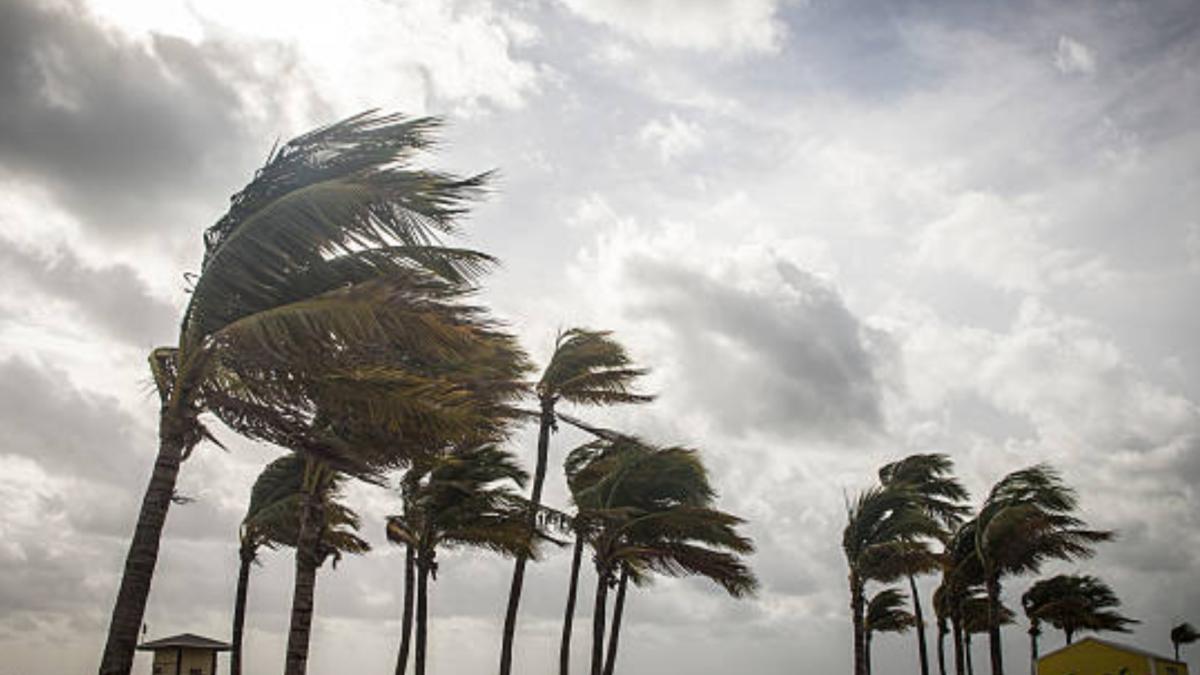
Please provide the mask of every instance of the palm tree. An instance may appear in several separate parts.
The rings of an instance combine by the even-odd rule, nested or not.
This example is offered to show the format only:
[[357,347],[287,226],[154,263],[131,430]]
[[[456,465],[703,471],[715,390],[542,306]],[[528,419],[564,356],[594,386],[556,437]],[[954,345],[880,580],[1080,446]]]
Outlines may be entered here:
[[458,547],[481,548],[510,557],[533,555],[535,550],[526,524],[527,502],[518,497],[511,485],[524,486],[528,476],[510,452],[488,443],[460,447],[440,456],[418,461],[411,469],[419,478],[411,482],[413,488],[409,505],[404,514],[388,517],[387,534],[390,541],[410,547],[415,553],[416,580],[415,671],[417,675],[424,675],[426,667],[428,584],[431,578],[435,580],[438,570],[437,553],[439,549]]
[[[706,471],[696,451],[679,447],[657,448],[640,443],[617,450],[607,473],[580,495],[583,503],[595,503],[600,507],[587,513],[598,525],[590,538],[597,574],[597,584],[593,622],[592,675],[613,675],[629,581],[642,585],[650,574],[673,576],[702,576],[714,582],[736,599],[752,594],[757,588],[758,581],[740,556],[753,552],[753,543],[736,530],[744,521],[734,515],[712,508],[712,494]],[[616,586],[617,592],[605,656],[604,624],[608,588]],[[696,498],[707,493],[709,497],[696,504]]]
[[[993,610],[989,600],[984,593],[973,589],[960,603],[959,613],[962,618],[963,644],[963,649],[965,656],[967,675],[974,675],[972,661],[971,636],[975,634],[989,633],[992,622]],[[996,621],[1001,625],[1011,624],[1015,617],[1014,613],[1002,604],[995,613]]]
[[[886,486],[904,486],[914,492],[922,507],[930,517],[942,525],[943,531],[939,539],[945,541],[971,510],[964,503],[970,495],[958,479],[952,475],[953,461],[945,454],[915,454],[884,466],[879,471],[880,483]],[[918,565],[906,573],[912,598],[921,675],[929,675],[928,656],[923,613],[915,578],[923,569],[931,571],[940,567],[932,552],[927,560],[917,561]],[[944,652],[939,652],[939,661],[944,675]]]
[[864,632],[866,671],[871,674],[871,646],[873,634],[879,632],[905,633],[912,628],[916,620],[914,614],[903,609],[906,599],[902,591],[896,588],[885,588],[871,597],[867,604],[864,619]]
[[1129,626],[1140,622],[1124,616],[1116,611],[1121,603],[1110,587],[1095,576],[1058,575],[1054,577],[1037,581],[1022,597],[1022,606],[1030,622],[1031,658],[1035,665],[1038,657],[1038,645],[1037,640],[1041,633],[1041,622],[1046,622],[1063,631],[1067,644],[1072,644],[1075,633],[1081,630],[1124,632],[1130,632]]
[[[465,178],[412,168],[413,153],[429,146],[438,121],[372,113],[358,115],[292,140],[274,152],[252,182],[233,198],[229,211],[204,234],[205,254],[182,320],[177,346],[156,348],[148,359],[160,399],[159,449],[128,551],[99,670],[102,675],[129,675],[157,558],[159,544],[180,466],[200,441],[213,438],[198,418],[208,407],[210,395],[264,371],[250,368],[240,349],[248,345],[255,351],[269,351],[286,363],[294,347],[354,343],[365,329],[390,315],[386,292],[353,293],[345,287],[416,266],[457,283],[474,275],[489,259],[481,254],[441,246],[440,236],[453,232],[467,202],[479,193],[486,176]],[[257,413],[274,413],[271,399],[263,399]]]
[[[736,597],[754,592],[758,582],[738,556],[752,550],[751,542],[735,532],[740,519],[710,507],[715,496],[706,471],[696,451],[679,447],[657,448],[629,435],[589,426],[564,415],[562,419],[598,437],[570,452],[564,466],[576,511],[573,522],[576,539],[560,656],[560,671],[566,674],[581,552],[585,543],[593,549],[598,578],[593,626],[592,673],[613,674],[628,583],[645,584],[652,573],[705,576]],[[605,624],[608,589],[617,587],[612,627],[605,655]]]
[[1082,520],[1075,515],[1078,503],[1075,491],[1063,483],[1058,473],[1047,465],[1036,465],[1008,474],[994,486],[980,511],[974,528],[975,554],[981,566],[992,619],[988,630],[992,675],[1003,675],[1003,669],[999,615],[1002,580],[1005,576],[1035,573],[1049,560],[1071,561],[1093,556],[1095,544],[1113,539],[1113,532],[1086,529]]
[[[945,624],[949,623],[952,636],[955,675],[965,675],[966,668],[964,648],[965,636],[962,608],[966,600],[977,592],[983,581],[982,569],[975,554],[975,533],[976,521],[970,520],[961,524],[946,541],[942,553],[938,556],[942,573],[942,580],[934,595],[935,610],[939,619],[942,636],[947,632]],[[939,640],[939,663],[944,662],[943,645]]]
[[[250,567],[256,561],[258,548],[297,547],[300,528],[300,510],[303,498],[304,459],[290,453],[271,462],[257,478],[252,489],[250,503],[240,531],[240,564],[232,633],[231,673],[241,673],[241,649]],[[326,559],[331,558],[335,569],[343,554],[361,554],[369,551],[369,545],[357,535],[359,516],[337,500],[341,479],[331,482],[322,496],[324,522],[320,528],[318,547],[319,566]]]
[[842,547],[849,569],[850,604],[854,641],[854,675],[866,675],[864,619],[865,615],[865,585],[869,578],[887,582],[903,576],[915,560],[927,558],[920,539],[939,536],[940,526],[926,513],[914,492],[905,486],[890,487],[876,486],[861,492],[853,502],[847,504],[847,524],[843,531]]
[[1183,644],[1190,644],[1200,639],[1200,633],[1190,623],[1184,622],[1172,628],[1170,633],[1170,637],[1174,650],[1174,656],[1176,661],[1180,661],[1180,646]]
[[[580,405],[606,405],[650,402],[653,397],[635,392],[635,382],[648,371],[635,367],[625,348],[613,338],[610,332],[573,328],[558,335],[553,353],[536,387],[539,404],[539,430],[536,461],[529,503],[528,526],[532,532],[536,512],[540,506],[548,459],[550,434],[556,427],[556,405],[561,400]],[[527,558],[519,555],[515,560],[504,624],[499,671],[501,675],[511,675],[514,640]]]

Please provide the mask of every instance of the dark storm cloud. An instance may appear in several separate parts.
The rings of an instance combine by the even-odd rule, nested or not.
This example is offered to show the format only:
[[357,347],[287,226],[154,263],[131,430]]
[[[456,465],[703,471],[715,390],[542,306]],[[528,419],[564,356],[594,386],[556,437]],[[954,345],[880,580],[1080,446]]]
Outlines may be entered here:
[[145,349],[169,341],[175,328],[174,317],[178,314],[171,305],[151,294],[132,267],[120,264],[97,268],[87,266],[69,249],[63,248],[53,257],[45,257],[23,250],[0,235],[0,266],[11,279],[23,279],[37,292],[43,293],[50,298],[70,303],[72,314],[81,317],[111,336],[132,346]]
[[178,221],[181,202],[207,195],[208,201],[231,190],[230,176],[244,176],[250,163],[265,153],[262,137],[248,144],[237,82],[249,74],[231,49],[209,43],[196,45],[177,38],[155,35],[144,46],[96,25],[82,8],[51,9],[23,0],[0,3],[0,136],[0,168],[45,185],[85,223],[103,229],[106,239],[195,225]]
[[0,452],[30,458],[49,474],[66,476],[124,486],[130,474],[139,475],[146,469],[131,448],[147,446],[151,441],[148,434],[111,398],[101,395],[81,392],[72,385],[66,373],[53,367],[39,367],[18,357],[0,361],[0,432],[4,433]]
[[669,329],[680,348],[681,369],[689,384],[685,393],[728,430],[736,433],[752,429],[779,433],[848,438],[878,429],[882,422],[881,336],[868,329],[850,312],[837,292],[806,272],[787,262],[778,262],[779,287],[777,292],[747,291],[698,272],[642,258],[630,260],[627,267],[634,283],[645,292],[648,299],[633,310],[639,317],[656,319]]

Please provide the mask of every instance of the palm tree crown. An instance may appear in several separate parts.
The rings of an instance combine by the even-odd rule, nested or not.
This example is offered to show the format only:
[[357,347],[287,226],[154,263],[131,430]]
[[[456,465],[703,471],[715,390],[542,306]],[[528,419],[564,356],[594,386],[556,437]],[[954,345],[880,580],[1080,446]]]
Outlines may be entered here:
[[1189,623],[1185,622],[1175,626],[1171,629],[1170,636],[1174,649],[1176,661],[1180,659],[1180,646],[1184,644],[1190,644],[1200,639],[1200,632]]
[[1116,595],[1106,583],[1096,577],[1088,575],[1059,575],[1035,582],[1021,598],[1023,608],[1031,623],[1031,633],[1036,633],[1041,622],[1046,622],[1063,632],[1068,643],[1072,642],[1074,635],[1081,630],[1097,631],[1130,632],[1130,626],[1140,622],[1122,615],[1116,610],[1121,604]]

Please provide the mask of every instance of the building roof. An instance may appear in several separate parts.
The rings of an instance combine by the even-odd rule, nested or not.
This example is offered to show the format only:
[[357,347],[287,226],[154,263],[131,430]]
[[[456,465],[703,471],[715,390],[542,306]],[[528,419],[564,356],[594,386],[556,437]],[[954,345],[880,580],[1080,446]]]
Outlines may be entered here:
[[1086,642],[1094,642],[1115,649],[1139,655],[1157,660],[1167,661],[1173,663],[1183,663],[1171,657],[1158,654],[1140,648],[1105,640],[1091,636],[1087,636],[1073,643],[1047,653],[1040,657],[1039,660],[1064,651]]
[[231,644],[189,633],[183,633],[178,635],[145,642],[136,648],[145,651],[152,651],[162,649],[184,648],[189,649],[205,649],[217,651],[227,651],[231,649]]

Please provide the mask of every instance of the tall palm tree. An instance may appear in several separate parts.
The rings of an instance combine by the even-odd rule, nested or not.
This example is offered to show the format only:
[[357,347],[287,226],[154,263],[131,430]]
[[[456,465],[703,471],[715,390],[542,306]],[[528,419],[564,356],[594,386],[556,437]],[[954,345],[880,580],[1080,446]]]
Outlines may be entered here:
[[1173,627],[1170,633],[1170,637],[1174,650],[1174,656],[1176,661],[1180,661],[1180,646],[1183,644],[1190,644],[1200,639],[1200,633],[1189,623],[1185,622]]
[[[373,323],[390,315],[386,293],[356,294],[357,302],[348,302],[346,286],[416,266],[457,283],[474,275],[489,259],[482,254],[441,246],[440,237],[452,232],[467,203],[479,193],[486,176],[465,178],[413,168],[413,153],[430,146],[438,121],[372,113],[358,115],[292,140],[275,151],[251,183],[233,198],[229,211],[204,234],[205,255],[182,320],[177,346],[156,348],[148,359],[160,399],[159,448],[128,551],[99,670],[102,675],[129,675],[157,559],[159,544],[180,466],[200,441],[213,438],[199,419],[213,394],[233,382],[246,382],[252,372],[239,350],[244,346],[267,347],[285,362],[293,346],[351,344]],[[258,413],[274,413],[272,401],[264,399]]]
[[[558,335],[553,353],[536,387],[539,404],[539,430],[536,461],[529,503],[528,526],[532,532],[537,511],[540,506],[548,459],[550,434],[556,427],[556,406],[560,400],[580,405],[606,405],[650,402],[653,397],[636,392],[635,382],[648,371],[634,365],[624,347],[613,338],[610,332],[573,328]],[[511,675],[514,642],[527,558],[519,555],[515,561],[502,636],[499,675]]]
[[1034,583],[1022,597],[1022,606],[1030,622],[1031,658],[1035,664],[1038,657],[1038,645],[1037,640],[1041,633],[1041,624],[1045,622],[1063,631],[1066,643],[1071,644],[1076,633],[1082,630],[1101,632],[1130,632],[1130,626],[1140,622],[1122,615],[1115,610],[1122,604],[1107,583],[1091,575],[1057,575]]
[[871,674],[871,646],[874,633],[886,632],[903,633],[912,628],[916,621],[915,616],[903,608],[906,601],[903,592],[896,588],[886,588],[873,595],[867,603],[864,619],[865,660],[867,673]]
[[[969,498],[969,493],[953,473],[953,462],[946,454],[914,454],[884,466],[879,471],[880,483],[886,486],[904,486],[911,490],[929,516],[942,525],[943,531],[939,537],[944,542],[970,512],[970,508],[963,503]],[[923,613],[915,578],[923,569],[931,571],[939,567],[936,557],[931,553],[927,560],[917,560],[918,565],[906,573],[912,598],[921,675],[929,675],[928,654]],[[940,663],[944,673],[944,653],[939,653]]]
[[926,513],[914,492],[903,486],[888,487],[876,486],[861,492],[847,507],[847,524],[843,531],[842,546],[849,570],[850,605],[853,633],[854,675],[866,675],[864,618],[866,601],[865,584],[871,579],[887,582],[900,578],[915,558],[925,558],[920,540],[938,536],[941,527]]
[[992,675],[1003,675],[1000,623],[1000,597],[1002,581],[1006,576],[1037,573],[1045,562],[1052,560],[1076,560],[1093,556],[1095,544],[1113,539],[1114,534],[1109,531],[1087,529],[1076,513],[1078,501],[1075,491],[1064,483],[1058,473],[1048,465],[1037,465],[1008,474],[995,485],[981,508],[974,527],[975,553],[981,566],[992,619],[988,631]]
[[[300,511],[303,500],[304,459],[289,453],[269,463],[256,480],[252,489],[250,503],[242,524],[239,550],[241,562],[239,572],[232,631],[231,672],[241,673],[241,651],[246,602],[251,564],[257,560],[257,552],[261,547],[274,548],[280,546],[297,547],[300,528]],[[318,543],[318,566],[331,557],[335,568],[343,554],[361,554],[369,551],[369,544],[358,536],[359,516],[338,500],[341,478],[331,481],[322,495],[324,521],[320,527]]]
[[409,507],[403,515],[390,516],[387,521],[387,534],[390,541],[411,547],[415,553],[416,576],[415,671],[417,675],[424,675],[426,668],[428,600],[428,585],[431,578],[435,580],[438,569],[437,552],[441,549],[460,547],[481,548],[510,557],[521,555],[532,556],[535,551],[526,522],[527,502],[519,497],[512,486],[524,486],[529,476],[518,464],[511,453],[489,443],[460,447],[446,454],[417,462],[410,470],[421,477],[415,482]]

